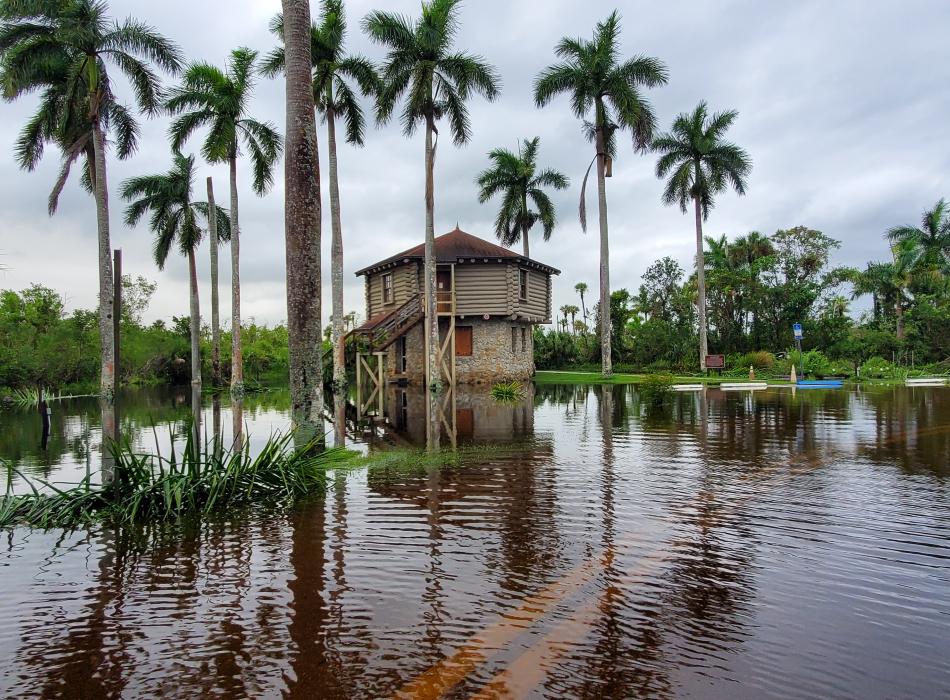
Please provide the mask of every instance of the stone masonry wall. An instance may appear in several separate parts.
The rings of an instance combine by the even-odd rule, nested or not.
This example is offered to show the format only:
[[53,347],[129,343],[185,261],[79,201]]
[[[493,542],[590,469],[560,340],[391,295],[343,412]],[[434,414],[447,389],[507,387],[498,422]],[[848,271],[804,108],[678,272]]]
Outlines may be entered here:
[[[533,325],[500,318],[485,319],[468,317],[456,320],[456,327],[472,327],[472,356],[456,356],[456,380],[461,384],[493,384],[501,381],[530,379],[534,373]],[[391,346],[387,359],[387,376],[391,379],[403,377],[413,384],[425,384],[423,323],[419,323],[406,334],[407,371],[403,373],[398,372],[398,343]],[[522,351],[522,329],[524,333],[524,348]],[[516,329],[513,343],[512,328]]]

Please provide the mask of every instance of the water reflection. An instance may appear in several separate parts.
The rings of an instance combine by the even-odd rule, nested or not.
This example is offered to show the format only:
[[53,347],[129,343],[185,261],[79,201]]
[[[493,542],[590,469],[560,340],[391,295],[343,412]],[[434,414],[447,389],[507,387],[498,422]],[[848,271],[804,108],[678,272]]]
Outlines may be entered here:
[[[238,696],[355,698],[426,692],[428,697],[507,696],[572,697],[936,697],[949,693],[950,543],[950,391],[890,389],[870,391],[677,394],[659,413],[628,386],[540,386],[515,404],[496,403],[486,392],[462,391],[448,398],[389,385],[382,414],[361,421],[353,405],[333,400],[334,444],[362,442],[367,450],[427,444],[427,411],[437,408],[439,444],[509,443],[509,447],[462,466],[405,465],[329,475],[327,493],[287,512],[250,510],[219,519],[127,529],[96,528],[73,533],[10,531],[0,552],[4,592],[0,602],[0,695],[13,697]],[[72,403],[55,410],[47,451],[40,451],[37,413],[4,412],[0,450],[19,454],[35,472],[61,474],[87,469],[103,434],[97,405]],[[214,432],[241,417],[239,435],[255,436],[286,427],[290,415],[285,394],[249,396],[241,405],[206,397],[199,417]],[[142,442],[145,430],[186,438],[194,395],[146,395],[122,402],[122,433]]]

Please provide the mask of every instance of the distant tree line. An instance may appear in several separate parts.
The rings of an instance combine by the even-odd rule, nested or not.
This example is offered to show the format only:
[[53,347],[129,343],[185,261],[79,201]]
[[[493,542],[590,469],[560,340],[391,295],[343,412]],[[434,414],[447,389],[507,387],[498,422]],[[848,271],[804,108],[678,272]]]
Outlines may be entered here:
[[[732,239],[705,237],[704,261],[709,352],[728,356],[730,366],[736,370],[784,368],[794,345],[792,324],[801,323],[804,331],[803,348],[826,373],[849,374],[870,360],[874,366],[936,364],[935,370],[950,369],[950,210],[943,200],[923,214],[920,226],[897,226],[884,233],[892,248],[892,260],[868,262],[864,269],[832,266],[829,259],[841,243],[821,232],[801,226],[765,235],[755,231]],[[613,362],[634,369],[687,371],[698,366],[697,278],[667,256],[653,263],[645,272],[636,294],[622,288],[611,293],[609,314]],[[539,368],[561,368],[599,364],[599,304],[577,321],[578,306],[562,305],[556,328],[536,333],[536,359]],[[870,308],[856,315],[851,312],[851,303],[862,297],[870,301]],[[586,284],[577,287],[582,303]]]

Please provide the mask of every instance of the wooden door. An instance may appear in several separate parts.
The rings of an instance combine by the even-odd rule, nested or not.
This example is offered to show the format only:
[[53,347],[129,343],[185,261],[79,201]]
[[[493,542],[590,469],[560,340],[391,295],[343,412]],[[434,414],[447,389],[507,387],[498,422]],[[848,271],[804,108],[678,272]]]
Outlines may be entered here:
[[452,313],[452,274],[450,270],[437,270],[436,280],[437,296],[437,311],[440,313]]

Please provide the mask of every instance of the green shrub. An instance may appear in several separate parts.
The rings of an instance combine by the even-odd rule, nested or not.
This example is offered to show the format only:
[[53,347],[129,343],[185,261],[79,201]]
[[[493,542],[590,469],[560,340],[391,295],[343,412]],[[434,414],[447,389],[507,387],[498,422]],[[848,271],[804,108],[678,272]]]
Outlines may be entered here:
[[906,377],[907,373],[906,369],[896,366],[892,362],[880,357],[873,357],[864,362],[860,368],[860,376],[864,379],[900,379]]
[[662,404],[666,398],[672,391],[672,386],[674,383],[674,379],[671,375],[665,374],[655,374],[646,376],[639,384],[638,387],[642,400],[649,405],[656,406]]
[[765,351],[755,351],[739,355],[733,355],[728,358],[728,368],[735,370],[747,370],[751,366],[756,370],[772,370],[776,363],[776,358],[771,352]]

